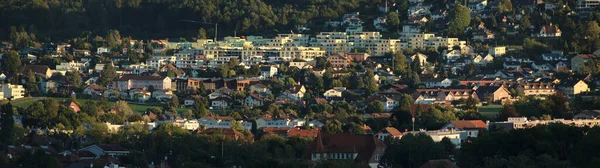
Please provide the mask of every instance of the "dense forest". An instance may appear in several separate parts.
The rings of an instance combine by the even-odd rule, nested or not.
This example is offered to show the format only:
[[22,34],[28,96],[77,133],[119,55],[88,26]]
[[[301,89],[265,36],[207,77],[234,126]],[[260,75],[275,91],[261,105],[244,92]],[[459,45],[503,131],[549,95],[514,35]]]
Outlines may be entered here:
[[[332,20],[337,20],[343,15],[349,12],[359,12],[363,15],[376,14],[378,5],[382,3],[381,0],[231,0],[227,1],[219,0],[30,0],[26,1],[16,0],[0,0],[0,33],[0,40],[6,40],[11,25],[35,35],[40,41],[54,41],[92,35],[103,35],[109,30],[119,30],[121,35],[142,38],[186,37],[195,36],[200,28],[206,29],[210,38],[214,33],[214,23],[218,23],[220,35],[233,35],[234,31],[241,35],[273,35],[277,33],[288,33],[298,25],[306,24],[315,30],[322,28],[325,21]],[[184,22],[180,20],[191,20],[198,21],[198,23]]]

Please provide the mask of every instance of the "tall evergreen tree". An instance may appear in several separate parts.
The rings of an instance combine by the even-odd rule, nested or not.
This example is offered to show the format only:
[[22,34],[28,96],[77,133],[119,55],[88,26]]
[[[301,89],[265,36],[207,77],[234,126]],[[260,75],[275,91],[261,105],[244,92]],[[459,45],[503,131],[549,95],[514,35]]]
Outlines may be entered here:
[[107,85],[115,79],[117,78],[116,70],[115,70],[114,66],[110,63],[106,63],[103,68],[102,72],[100,74],[100,78],[99,76],[98,82],[100,85],[105,86]]

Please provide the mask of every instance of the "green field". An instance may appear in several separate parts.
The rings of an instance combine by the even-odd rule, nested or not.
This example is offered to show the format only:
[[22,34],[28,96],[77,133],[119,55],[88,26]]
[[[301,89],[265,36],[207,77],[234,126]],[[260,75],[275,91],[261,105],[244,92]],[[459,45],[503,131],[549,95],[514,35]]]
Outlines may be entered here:
[[478,112],[484,116],[487,117],[491,118],[495,118],[498,113],[502,110],[502,105],[489,105],[487,106],[482,106],[478,107]]
[[[25,98],[17,101],[13,101],[12,105],[16,106],[26,108],[35,102],[45,98],[46,97],[33,97],[29,98]],[[154,105],[149,105],[137,104],[129,103],[130,108],[134,111],[141,112],[145,112],[147,108],[156,107],[160,107],[162,106]],[[84,104],[87,102],[93,100],[91,99],[77,99],[78,103]],[[48,97],[58,101],[62,101],[67,100],[70,98],[54,97]],[[177,112],[181,114],[182,113],[188,110],[190,110],[190,108],[177,108]],[[109,106],[113,107],[114,103],[115,102],[109,102]]]

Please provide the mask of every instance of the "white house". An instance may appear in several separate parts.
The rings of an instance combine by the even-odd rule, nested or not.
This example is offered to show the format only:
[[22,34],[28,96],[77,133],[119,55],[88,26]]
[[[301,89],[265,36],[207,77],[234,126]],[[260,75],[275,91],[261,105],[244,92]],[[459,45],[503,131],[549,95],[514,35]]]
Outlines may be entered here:
[[160,101],[169,100],[172,98],[173,94],[174,93],[170,90],[157,90],[152,92],[152,98],[154,98]]
[[0,91],[0,93],[3,92],[3,96],[0,100],[3,99],[9,99],[14,100],[22,98],[25,96],[25,90],[23,87],[23,85],[13,85],[9,83],[5,83],[7,84],[0,84],[2,87]]
[[342,97],[342,93],[347,89],[344,87],[335,87],[337,88],[330,89],[326,91],[323,95],[328,99],[332,97]]
[[110,49],[106,47],[101,47],[97,48],[97,54],[102,54],[111,52],[110,51]]
[[420,65],[423,67],[424,65],[428,64],[427,61],[428,56],[424,54],[418,52],[418,53],[415,54],[411,56],[409,61],[412,63],[417,57],[418,57],[420,61]]
[[486,130],[487,128],[487,124],[486,124],[481,120],[455,120],[457,121],[452,121],[441,128],[443,130],[452,130],[465,131],[463,136],[468,137],[477,137],[480,130]]
[[272,77],[277,74],[277,69],[278,71],[277,67],[273,66],[264,66],[260,68],[260,75],[263,77]]
[[231,98],[227,97],[218,97],[218,98],[211,100],[211,107],[214,109],[226,109],[230,106],[232,105],[233,101]]
[[468,138],[464,137],[463,136],[465,132],[466,131],[446,130],[435,130],[429,131],[422,130],[418,131],[412,131],[404,133],[413,134],[418,134],[423,133],[428,135],[432,138],[434,142],[441,142],[442,138],[447,138],[458,148],[460,148],[462,142]]
[[129,91],[129,99],[135,101],[144,102],[148,101],[151,97],[152,93],[144,89],[133,89]]
[[305,121],[304,119],[299,119],[295,116],[291,115],[281,115],[278,117],[274,117],[270,115],[265,115],[261,117],[257,119],[256,118],[256,123],[257,129],[265,127],[287,128],[291,128],[304,125]]
[[402,133],[395,128],[393,127],[386,127],[380,131],[375,135],[377,138],[383,142],[384,142],[391,139],[399,139],[402,137]]
[[83,91],[83,94],[86,95],[94,96],[98,96],[102,94],[103,88],[101,86],[94,84],[90,84],[92,85],[88,85]]
[[501,56],[506,54],[506,48],[505,46],[501,46],[499,47],[491,47],[488,49],[488,53],[494,56]]
[[253,123],[240,120],[236,120],[232,117],[228,116],[219,116],[212,113],[210,113],[210,114],[206,116],[199,119],[198,118],[198,123],[203,125],[207,128],[230,128],[231,126],[232,121],[236,121],[249,130],[253,129],[252,128],[252,124]]
[[179,120],[175,122],[172,124],[182,127],[183,129],[190,130],[198,130],[200,127],[200,122],[199,124],[198,120]]
[[394,99],[390,98],[386,96],[384,96],[381,101],[384,106],[384,110],[387,112],[389,112],[393,110],[393,109],[399,105],[399,102]]
[[263,106],[265,100],[256,94],[251,94],[247,96],[244,102],[244,105],[247,106],[254,107]]
[[549,25],[545,25],[541,26],[539,33],[536,35],[539,37],[561,37],[562,33],[558,26],[551,23]]
[[461,51],[459,50],[444,50],[442,53],[442,57],[443,55],[444,59],[449,60],[455,60],[461,57],[462,55]]

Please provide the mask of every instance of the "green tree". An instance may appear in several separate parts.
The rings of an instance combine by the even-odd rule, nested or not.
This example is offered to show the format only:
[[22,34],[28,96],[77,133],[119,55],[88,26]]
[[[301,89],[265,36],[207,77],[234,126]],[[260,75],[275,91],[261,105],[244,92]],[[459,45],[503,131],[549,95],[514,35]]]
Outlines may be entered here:
[[448,26],[448,31],[449,35],[454,36],[460,36],[468,25],[470,24],[471,20],[470,13],[470,9],[466,7],[461,4],[458,4],[450,13],[450,19],[451,19]]
[[414,72],[418,74],[421,74],[422,70],[421,65],[422,59],[421,61],[419,56],[415,56],[415,59],[413,60],[411,64],[412,72]]
[[372,70],[368,69],[365,75],[363,80],[365,85],[365,90],[366,88],[369,93],[374,93],[378,91],[378,85],[376,80],[374,76],[374,72]]
[[8,74],[15,74],[21,72],[19,71],[22,64],[21,65],[21,60],[19,55],[16,51],[10,50],[9,51],[5,51],[1,61],[1,66],[3,71],[8,72]]
[[116,70],[115,70],[114,66],[110,63],[106,63],[103,68],[103,69],[100,74],[100,76],[98,80],[98,84],[102,86],[106,86],[115,79],[117,78]]
[[508,121],[506,120],[510,117],[517,117],[519,116],[515,108],[513,108],[511,104],[505,104],[502,109],[499,113],[496,119],[496,120],[501,121]]
[[399,72],[400,72],[400,74],[406,75],[408,71],[408,67],[407,58],[402,52],[397,52],[393,53],[393,63],[394,71]]
[[350,122],[344,125],[344,132],[347,134],[355,134],[359,135],[361,134],[365,134],[366,131],[362,128],[362,126],[354,122]]
[[69,84],[74,86],[76,88],[81,88],[83,83],[83,81],[79,73],[80,72],[74,71],[67,71],[65,75],[66,79]]
[[339,133],[343,133],[342,127],[342,123],[340,121],[333,119],[335,120],[330,120],[326,121],[324,128],[324,133],[335,134]]
[[173,95],[169,102],[169,107],[176,108],[178,108],[180,104],[179,101],[178,97],[175,95]]
[[369,103],[368,102],[366,112],[369,113],[380,113],[385,112],[383,103],[379,101],[373,101]]
[[11,103],[7,103],[9,104],[2,105],[0,108],[0,113],[1,117],[0,124],[0,142],[4,143],[6,144],[10,138],[11,137],[14,125],[13,114],[14,116],[14,111],[13,107]]
[[398,29],[400,24],[400,20],[398,16],[395,12],[389,12],[387,15],[387,25],[390,31],[396,32]]
[[39,89],[37,83],[37,78],[35,74],[35,73],[32,72],[32,70],[29,70],[28,74],[26,88],[27,86],[27,91],[28,91],[30,95],[35,95],[39,94]]
[[596,21],[589,21],[591,22],[587,22],[585,33],[585,37],[586,41],[590,46],[589,47],[588,52],[593,52],[596,50],[600,49],[600,27]]
[[208,39],[207,36],[206,32],[204,28],[200,28],[198,31],[198,33],[197,38],[200,39]]
[[431,137],[425,134],[421,133],[419,134],[407,134],[403,135],[401,139],[394,139],[388,144],[384,154],[380,161],[379,166],[381,168],[404,167],[410,168],[411,167],[417,167],[423,164],[429,160],[440,159],[448,159],[448,153],[444,151],[445,147],[442,144],[434,142]]
[[134,112],[130,107],[126,101],[116,101],[114,107],[117,111],[117,115],[118,114],[124,118],[125,119],[129,119],[134,113]]
[[204,102],[200,99],[196,99],[194,105],[193,111],[196,118],[201,118],[207,115],[208,115],[208,111],[205,106]]

